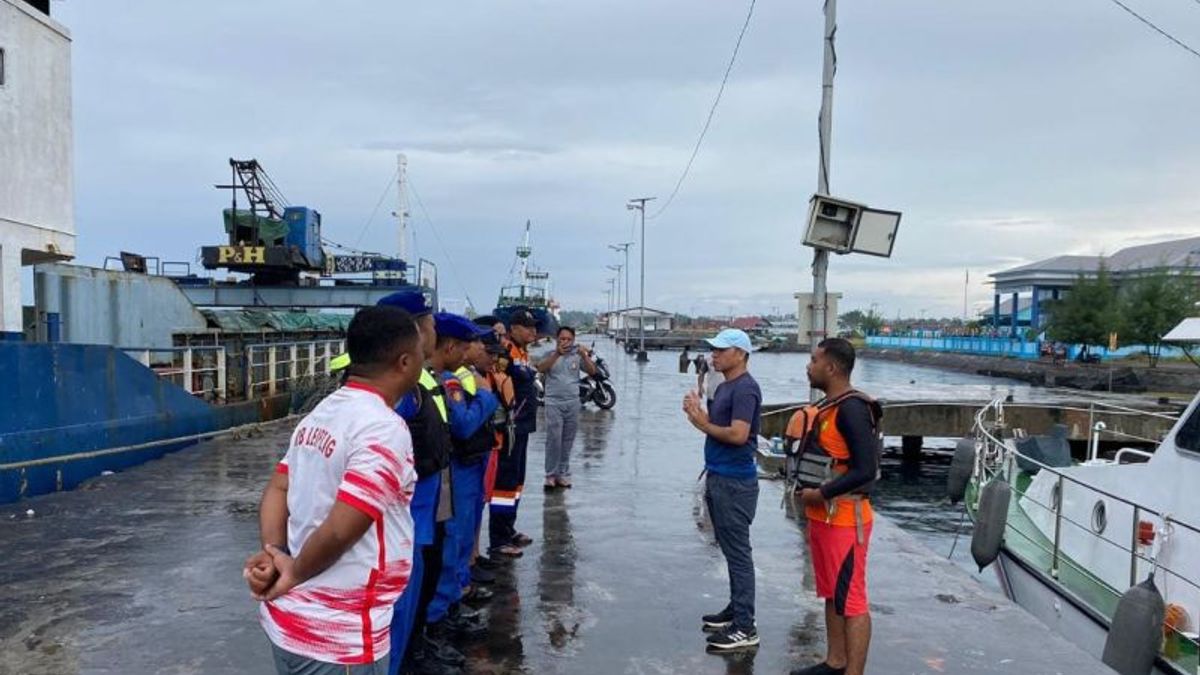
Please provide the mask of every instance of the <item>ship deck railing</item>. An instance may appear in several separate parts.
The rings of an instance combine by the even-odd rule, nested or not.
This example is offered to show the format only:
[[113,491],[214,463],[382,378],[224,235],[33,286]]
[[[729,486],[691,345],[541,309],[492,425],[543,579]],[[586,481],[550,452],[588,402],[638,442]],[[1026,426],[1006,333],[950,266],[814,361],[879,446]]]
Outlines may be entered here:
[[127,347],[120,350],[155,372],[158,377],[170,381],[196,397],[216,403],[224,403],[228,397],[228,361],[225,346],[191,346],[166,348]]
[[297,342],[285,342],[246,346],[246,393],[248,398],[257,398],[295,389],[299,384],[312,381],[319,376],[323,376],[329,372],[329,364],[332,359],[346,350],[344,339]]
[[[125,353],[154,371],[156,375],[175,384],[194,396],[216,404],[223,404],[234,398],[250,400],[276,395],[301,388],[327,375],[331,360],[345,351],[345,339],[322,339],[306,341],[282,342],[246,345],[244,354],[239,358],[230,357],[226,345],[190,346],[165,348],[139,347],[121,348]],[[235,382],[244,385],[233,391]]]

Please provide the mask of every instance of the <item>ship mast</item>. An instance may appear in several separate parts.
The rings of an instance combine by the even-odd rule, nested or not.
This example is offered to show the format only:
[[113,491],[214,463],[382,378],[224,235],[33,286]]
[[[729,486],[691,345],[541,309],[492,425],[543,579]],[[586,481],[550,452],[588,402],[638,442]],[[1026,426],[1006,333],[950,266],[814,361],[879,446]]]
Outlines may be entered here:
[[520,298],[524,299],[526,295],[526,285],[528,281],[528,264],[532,251],[530,244],[530,235],[531,221],[527,220],[522,244],[518,247],[516,252],[519,260]]
[[409,211],[407,177],[407,157],[402,153],[397,155],[397,210],[394,214],[398,221],[398,258],[409,264],[408,235],[408,225]]

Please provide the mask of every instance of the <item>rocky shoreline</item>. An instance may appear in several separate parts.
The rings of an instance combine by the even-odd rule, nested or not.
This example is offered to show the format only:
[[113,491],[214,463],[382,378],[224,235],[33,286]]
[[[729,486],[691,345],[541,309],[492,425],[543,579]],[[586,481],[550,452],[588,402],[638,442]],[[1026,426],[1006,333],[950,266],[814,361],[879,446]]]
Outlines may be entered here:
[[860,353],[867,358],[880,359],[983,375],[1020,380],[1036,386],[1061,387],[1089,391],[1109,391],[1119,393],[1153,393],[1193,395],[1200,390],[1200,369],[1190,364],[1163,364],[1156,368],[1138,365],[1070,363],[1058,366],[1047,360],[1028,360],[931,351],[864,348]]

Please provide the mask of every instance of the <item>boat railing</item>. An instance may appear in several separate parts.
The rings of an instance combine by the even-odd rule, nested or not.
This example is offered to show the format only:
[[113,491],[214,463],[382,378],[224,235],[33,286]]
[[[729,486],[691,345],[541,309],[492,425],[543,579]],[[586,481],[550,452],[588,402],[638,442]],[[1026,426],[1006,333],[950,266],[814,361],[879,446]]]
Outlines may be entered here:
[[164,348],[121,348],[125,353],[152,370],[161,378],[172,382],[198,398],[222,404],[228,397],[227,357],[224,346],[191,346]]
[[[1024,402],[1011,404],[1022,408],[1056,410],[1089,413],[1089,428],[1094,428],[1097,416],[1108,418],[1115,418],[1144,416],[1156,418],[1175,423],[1179,416],[1159,411],[1148,411],[1097,401],[1086,407],[1070,404],[1057,404],[1046,402]],[[934,408],[957,404],[965,405],[971,402],[944,400],[895,401],[880,400],[881,406],[885,409],[902,409],[928,407]],[[764,417],[790,414],[810,404],[805,402],[786,405],[763,413]],[[1115,437],[1124,437],[1141,442],[1156,443],[1162,439],[1152,439],[1126,433],[1116,429],[1105,429],[1104,434]],[[985,403],[979,402],[975,403],[982,406],[980,413],[998,403],[1003,404],[1002,398]],[[976,424],[981,420],[976,413]]]
[[[1052,514],[1054,518],[1053,543],[1049,548],[1018,528],[1007,526],[1005,532],[1013,532],[1050,557],[1050,569],[1045,571],[1058,580],[1064,559],[1062,548],[1064,526],[1074,527],[1091,537],[1112,546],[1129,557],[1129,586],[1138,584],[1140,563],[1150,564],[1151,568],[1200,592],[1200,583],[1165,565],[1157,557],[1163,543],[1171,537],[1178,528],[1200,536],[1200,528],[1179,518],[1064,473],[1061,469],[1019,452],[1015,446],[999,435],[1005,427],[1004,423],[1003,400],[991,401],[977,413],[975,426],[976,444],[976,480],[980,485],[995,478],[1003,478],[1017,497]],[[1082,523],[1064,514],[1061,507],[1066,483],[1077,485],[1131,509],[1130,540],[1125,542],[1117,541],[1096,531],[1094,524]],[[1015,479],[1018,460],[1055,476],[1056,484],[1052,491],[1051,503],[1047,504],[1020,487]],[[1144,544],[1147,534],[1145,530],[1148,516],[1161,521],[1150,543]],[[1102,581],[1098,584],[1118,598],[1123,592]],[[1068,561],[1081,573],[1096,577]],[[1132,451],[1144,455],[1152,454],[1142,451]],[[1194,638],[1182,637],[1194,643]],[[1138,411],[1126,408],[1129,413]]]
[[245,378],[247,398],[253,399],[295,389],[299,384],[312,381],[328,372],[331,359],[345,351],[345,339],[262,344],[246,346]]

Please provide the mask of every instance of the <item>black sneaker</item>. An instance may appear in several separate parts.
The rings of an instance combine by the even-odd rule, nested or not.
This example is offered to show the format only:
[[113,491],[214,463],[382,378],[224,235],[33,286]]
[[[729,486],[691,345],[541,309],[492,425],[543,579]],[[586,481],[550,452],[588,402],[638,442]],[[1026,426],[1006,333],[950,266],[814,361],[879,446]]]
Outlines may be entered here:
[[495,583],[496,577],[495,573],[478,565],[474,565],[470,571],[470,577],[473,584],[484,584],[486,585]]
[[759,645],[759,638],[756,629],[743,630],[732,626],[718,633],[711,635],[707,638],[708,648],[718,651],[728,651],[753,647]]
[[732,625],[734,616],[731,606],[727,606],[724,610],[715,614],[702,615],[703,629],[707,631],[720,631]]
[[450,644],[451,637],[441,621],[426,627],[426,633],[423,639],[423,644],[418,658],[419,662],[433,662],[448,666],[459,667],[465,664],[465,656],[457,649]]
[[459,605],[454,605],[455,609],[449,612],[445,618],[438,623],[443,624],[446,630],[459,637],[468,638],[479,637],[487,633],[487,626],[478,612],[464,608]]
[[825,662],[823,662],[804,668],[791,670],[789,675],[844,675],[846,668],[835,668],[829,665]]
[[490,571],[497,570],[505,566],[504,562],[481,555],[476,558],[475,563],[475,568]]
[[479,607],[490,601],[494,596],[493,592],[481,586],[473,586],[469,592],[463,595],[461,602],[472,607]]
[[461,675],[465,672],[462,666],[449,664],[432,658],[423,658],[416,661],[414,666],[408,670],[401,670],[401,672],[413,675]]

